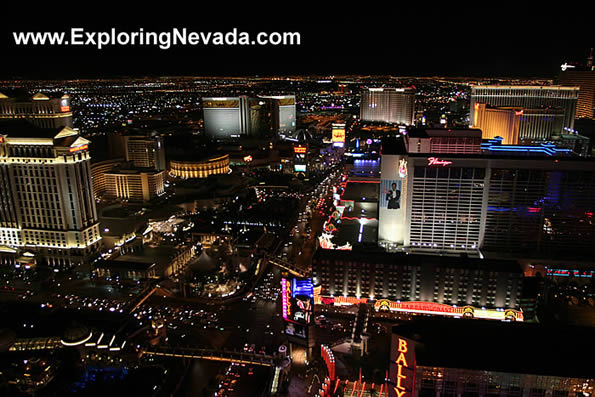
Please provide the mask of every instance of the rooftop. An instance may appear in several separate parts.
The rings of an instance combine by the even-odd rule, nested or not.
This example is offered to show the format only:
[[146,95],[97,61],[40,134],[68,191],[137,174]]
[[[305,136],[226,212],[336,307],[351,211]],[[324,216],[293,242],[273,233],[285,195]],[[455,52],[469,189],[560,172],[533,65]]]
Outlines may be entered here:
[[10,137],[31,138],[41,138],[52,139],[62,131],[65,127],[53,128],[42,128],[38,127],[24,119],[8,119],[0,121],[0,134],[7,135]]
[[445,136],[452,137],[475,137],[482,138],[482,131],[479,129],[437,129],[415,128],[408,132],[408,138],[420,138],[441,137]]
[[545,375],[565,377],[591,378],[595,377],[595,369],[590,360],[595,354],[595,345],[592,328],[524,323],[515,323],[481,320],[468,320],[435,318],[429,319],[421,318],[417,320],[393,327],[393,333],[416,341],[416,365],[527,374]]
[[60,93],[56,93],[38,92],[32,95],[28,91],[20,89],[9,89],[3,88],[0,92],[0,100],[7,100],[15,102],[30,102],[33,100],[48,100],[62,98],[69,98],[68,94]]
[[516,273],[522,274],[522,269],[518,262],[513,260],[495,259],[486,259],[472,258],[464,255],[456,256],[445,256],[399,253],[356,251],[327,250],[321,249],[316,252],[314,256],[314,261],[324,260],[349,261],[354,261],[367,263],[392,264],[396,264],[400,266],[416,266],[431,265],[455,268],[462,268],[471,270],[478,269],[484,269],[497,272]]
[[376,183],[368,182],[349,181],[346,185],[345,190],[341,198],[343,200],[350,200],[361,201],[362,199],[366,199],[363,201],[369,201],[378,200],[379,196],[379,189],[380,185],[377,180]]
[[556,85],[548,86],[544,86],[514,85],[475,85],[471,87],[474,89],[480,88],[499,89],[518,89],[541,90],[545,90],[566,91],[579,91],[579,87],[562,86]]

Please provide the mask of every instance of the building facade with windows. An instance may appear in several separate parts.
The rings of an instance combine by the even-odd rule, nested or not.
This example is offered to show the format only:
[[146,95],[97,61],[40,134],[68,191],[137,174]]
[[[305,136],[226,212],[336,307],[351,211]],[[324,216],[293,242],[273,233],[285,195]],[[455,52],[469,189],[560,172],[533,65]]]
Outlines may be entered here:
[[489,139],[501,136],[504,144],[518,144],[522,141],[533,140],[550,140],[554,137],[559,137],[564,130],[564,110],[560,108],[553,108],[529,109],[521,107],[496,107],[488,106],[484,103],[476,102],[473,123],[473,127],[482,130],[482,138]]
[[118,159],[112,159],[94,163],[91,166],[92,179],[94,195],[96,199],[99,198],[105,194],[107,185],[106,180],[105,174],[111,171],[115,168],[123,164],[125,159],[120,158]]
[[211,175],[226,174],[230,172],[230,158],[228,154],[216,154],[211,156],[200,158],[192,157],[171,159],[170,164],[170,174],[176,177],[184,179],[199,178],[206,178]]
[[360,116],[361,120],[410,125],[414,124],[415,108],[415,90],[412,88],[369,88],[361,90]]
[[71,99],[69,95],[62,95],[58,97],[51,97],[41,93],[30,96],[23,93],[17,93],[8,95],[0,92],[0,120],[15,120],[24,119],[33,124],[41,128],[55,128],[68,127],[72,128],[72,120]]
[[126,161],[131,162],[135,167],[142,168],[149,168],[160,171],[166,169],[165,150],[163,137],[156,135],[141,136],[125,135],[122,138],[125,149],[125,155]]
[[104,173],[106,185],[105,195],[107,198],[118,199],[134,202],[146,202],[165,194],[165,171],[159,171],[155,170],[134,168],[133,169],[119,168]]
[[89,146],[90,142],[68,127],[53,129],[43,129],[25,122],[21,123],[7,123],[0,126],[0,245],[38,253],[48,265],[58,268],[69,268],[73,266],[85,266],[98,254],[101,240],[91,178]]
[[[564,127],[574,129],[574,121],[577,115],[577,104],[579,93],[579,87],[553,86],[522,86],[500,85],[477,85],[472,87],[470,109],[470,125],[475,125],[476,117],[476,104],[481,103],[495,107],[517,107],[525,109],[532,109],[536,116],[530,116],[534,118],[545,117],[555,119],[551,113],[545,116],[538,114],[537,110],[553,112],[556,114],[558,110],[563,113],[563,118],[560,126],[560,130],[554,130],[553,134],[561,134]],[[535,124],[539,119],[532,121]],[[528,121],[530,125],[531,120]]]
[[486,260],[464,257],[420,255],[410,255],[403,253],[377,253],[320,249],[313,257],[313,278],[315,285],[320,287],[317,303],[343,305],[362,303],[371,303],[377,311],[386,311],[444,315],[456,317],[471,316],[478,318],[505,319],[507,310],[511,310],[508,315],[514,314],[516,320],[522,321],[523,317],[520,308],[523,275],[519,263],[509,260]]
[[296,101],[294,95],[269,96],[251,97],[244,95],[235,97],[202,97],[205,131],[210,138],[217,140],[231,140],[246,137],[270,137],[278,134],[282,136],[294,136],[296,129]]
[[569,70],[563,71],[559,74],[557,81],[560,84],[571,86],[576,86],[580,88],[577,104],[577,118],[585,118],[593,120],[595,119],[595,70],[591,69],[583,70]]
[[535,146],[501,145],[494,141],[483,144],[481,154],[409,153],[402,149],[394,151],[384,144],[381,161],[381,197],[393,186],[400,190],[398,206],[390,207],[380,200],[379,223],[379,244],[389,250],[403,249],[432,252],[487,252],[533,256],[567,255],[570,246],[574,255],[587,255],[595,242],[595,227],[592,220],[595,212],[595,161],[572,154],[570,149],[558,149],[552,143]]

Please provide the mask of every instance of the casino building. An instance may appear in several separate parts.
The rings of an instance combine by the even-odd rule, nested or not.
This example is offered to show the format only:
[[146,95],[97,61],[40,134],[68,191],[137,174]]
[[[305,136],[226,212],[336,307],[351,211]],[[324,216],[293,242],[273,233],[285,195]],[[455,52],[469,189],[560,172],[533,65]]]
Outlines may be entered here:
[[484,103],[476,102],[474,112],[473,127],[482,130],[484,139],[492,139],[498,136],[503,138],[503,144],[517,144],[522,141],[533,140],[550,140],[555,137],[559,137],[563,133],[564,114],[564,110],[559,108],[528,109],[521,107],[494,107],[488,106]]
[[[563,114],[563,119],[560,127],[574,129],[574,121],[577,115],[577,103],[579,95],[579,87],[575,86],[571,87],[559,86],[518,86],[496,85],[477,85],[472,87],[470,109],[470,124],[473,125],[476,118],[475,114],[477,110],[476,104],[481,103],[496,107],[520,107],[526,109],[559,109]],[[557,133],[563,133],[560,129]]]
[[282,136],[292,136],[296,129],[296,104],[295,95],[251,97],[243,95],[236,97],[202,97],[205,128],[206,134],[214,140],[227,140],[248,137],[267,137],[278,134]]
[[415,112],[415,90],[412,88],[368,88],[361,91],[360,118],[365,121],[372,121],[410,125],[413,124]]
[[51,128],[39,128],[23,120],[0,123],[0,245],[40,254],[49,266],[66,268],[88,264],[98,253],[101,240],[91,178],[89,146],[90,142],[69,127]]
[[207,157],[199,158],[194,157],[172,159],[170,162],[170,174],[183,179],[198,178],[206,178],[211,175],[224,174],[229,173],[230,167],[230,158],[228,154],[219,153]]
[[107,198],[118,199],[134,202],[147,202],[165,193],[165,171],[161,171],[143,168],[133,168],[121,167],[110,170],[104,173],[105,182],[106,184],[105,195]]
[[125,155],[126,161],[132,162],[135,167],[144,168],[150,168],[161,171],[166,169],[165,153],[165,149],[163,137],[155,134],[144,136],[126,135],[122,137],[123,144],[125,149]]
[[350,305],[362,303],[372,304],[376,311],[399,312],[439,315],[445,316],[524,321],[521,305],[521,295],[523,276],[519,263],[511,260],[491,260],[463,257],[420,255],[410,255],[403,253],[381,253],[319,249],[313,257],[313,281],[318,287],[315,303],[327,305]]
[[101,197],[105,194],[107,185],[106,178],[105,174],[111,171],[115,168],[123,164],[125,159],[120,158],[107,160],[91,164],[91,169],[93,188],[95,198],[97,199]]
[[509,324],[491,321],[471,321],[463,326],[457,321],[450,319],[420,319],[393,327],[389,367],[388,395],[392,397],[473,396],[585,397],[593,395],[595,384],[595,373],[588,359],[595,353],[591,328],[522,323]]
[[569,255],[569,246],[574,256],[588,255],[595,242],[595,225],[592,219],[595,209],[595,163],[592,159],[574,155],[570,149],[560,149],[551,143],[536,146],[502,145],[498,139],[485,142],[478,147],[476,141],[469,140],[468,144],[474,146],[475,153],[450,153],[433,150],[428,142],[433,139],[429,134],[420,138],[423,142],[412,145],[414,137],[384,142],[382,147],[378,237],[378,244],[390,251],[403,249],[433,253],[456,253],[464,252],[477,254],[489,252],[508,255],[544,256]]
[[0,92],[0,120],[13,120],[24,119],[40,128],[51,128],[72,127],[72,113],[69,95],[64,95],[52,98],[44,94],[40,93],[30,96],[26,93],[18,92],[12,94]]

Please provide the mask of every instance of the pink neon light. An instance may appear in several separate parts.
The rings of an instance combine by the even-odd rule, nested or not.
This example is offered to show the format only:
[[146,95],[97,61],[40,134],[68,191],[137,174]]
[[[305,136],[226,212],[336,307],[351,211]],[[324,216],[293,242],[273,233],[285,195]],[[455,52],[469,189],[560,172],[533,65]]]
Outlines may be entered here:
[[441,160],[438,158],[434,157],[430,157],[429,159],[428,157],[428,166],[446,166],[452,164],[452,161],[442,160]]
[[287,312],[288,303],[287,300],[287,291],[286,280],[284,277],[281,281],[282,287],[282,299],[283,317],[286,321],[288,317]]

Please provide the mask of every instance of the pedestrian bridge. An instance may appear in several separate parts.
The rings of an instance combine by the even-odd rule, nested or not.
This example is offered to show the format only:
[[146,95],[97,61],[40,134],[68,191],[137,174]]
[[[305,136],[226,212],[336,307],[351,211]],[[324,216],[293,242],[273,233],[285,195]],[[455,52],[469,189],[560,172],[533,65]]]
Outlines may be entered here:
[[276,266],[287,271],[293,275],[297,277],[307,277],[309,274],[309,270],[301,267],[293,263],[268,255],[266,257],[267,261]]
[[275,366],[273,356],[269,355],[254,353],[234,351],[194,348],[188,347],[151,347],[141,349],[141,355],[147,355],[177,358],[202,359],[216,361],[230,362],[253,365],[268,366]]

